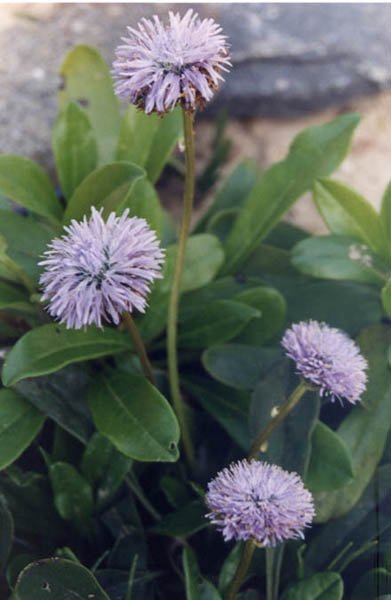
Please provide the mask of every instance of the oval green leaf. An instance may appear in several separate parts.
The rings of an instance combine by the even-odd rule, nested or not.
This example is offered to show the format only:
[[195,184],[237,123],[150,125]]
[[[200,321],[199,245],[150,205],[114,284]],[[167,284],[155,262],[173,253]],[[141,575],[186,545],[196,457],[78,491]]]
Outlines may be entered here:
[[243,344],[227,344],[213,346],[206,350],[202,356],[202,363],[205,368],[213,378],[228,386],[241,390],[249,390],[253,389],[264,371],[271,366],[280,355],[279,352],[273,349],[265,348],[265,349]]
[[154,183],[158,180],[164,167],[183,132],[182,119],[182,110],[178,108],[166,114],[161,118],[159,118],[159,125],[152,142],[149,154],[144,166],[150,181]]
[[0,469],[3,469],[11,464],[22,454],[35,438],[38,434],[43,425],[45,418],[41,413],[18,393],[13,390],[1,389],[0,392]]
[[18,578],[15,590],[18,600],[64,600],[68,597],[74,600],[84,600],[88,599],[99,600],[110,600],[90,571],[81,565],[73,561],[55,558],[35,562],[27,566],[22,572]]
[[260,311],[261,318],[252,321],[240,331],[239,335],[235,339],[235,343],[247,344],[256,346],[260,346],[275,336],[283,325],[285,319],[286,307],[286,303],[284,297],[275,289],[265,286],[259,286],[242,292],[234,297],[236,301],[252,307]]
[[322,216],[332,233],[351,237],[367,245],[376,253],[386,259],[390,259],[389,248],[384,227],[378,214],[369,202],[355,191],[340,182],[330,179],[321,179],[314,184],[314,200]]
[[26,208],[36,214],[47,218],[52,221],[61,221],[62,209],[49,179],[47,175],[42,168],[32,161],[21,156],[4,154],[0,156],[0,192],[20,205]]
[[281,600],[342,600],[343,596],[343,581],[338,573],[328,572],[323,573],[317,573],[290,586],[281,596]]
[[[4,281],[0,281],[0,310],[4,310],[8,309],[25,312],[34,312],[34,308],[30,302],[27,294],[22,289]],[[1,257],[0,259],[0,265],[1,263]]]
[[194,310],[192,315],[188,315],[186,319],[179,323],[178,332],[178,346],[188,348],[204,348],[216,344],[225,342],[231,339],[251,321],[258,319],[261,315],[260,311],[252,307],[242,303],[229,300],[217,300],[206,305],[197,307],[197,310]]
[[63,462],[57,462],[49,466],[49,476],[52,487],[54,498],[54,504],[59,514],[64,520],[69,521],[82,533],[87,533],[91,528],[91,519],[94,507],[92,489],[90,485],[78,472],[73,465]]
[[56,168],[63,195],[68,199],[71,197],[74,191],[85,177],[94,170],[97,164],[97,147],[92,127],[84,111],[76,104],[71,102],[59,115],[53,129],[52,136],[52,145]]
[[21,266],[32,279],[36,280],[42,270],[38,265],[40,258],[47,246],[56,233],[46,224],[30,217],[23,216],[15,212],[0,210],[0,235],[6,239],[8,246],[7,253],[11,259]]
[[382,284],[384,280],[380,272],[390,270],[370,249],[366,244],[359,243],[353,239],[338,235],[328,235],[308,238],[298,243],[292,251],[292,263],[300,272],[314,277],[341,280],[350,280],[373,284]]
[[107,504],[123,482],[130,468],[132,461],[117,450],[107,438],[96,432],[89,441],[82,458],[80,469],[86,480],[94,487],[95,491],[97,510],[101,510]]
[[61,109],[65,108],[69,102],[74,102],[80,105],[86,113],[93,128],[98,145],[100,165],[113,159],[118,136],[120,121],[119,105],[113,89],[113,84],[108,67],[97,50],[86,45],[77,45],[68,52],[60,68],[60,75],[63,81],[59,93],[59,100]]
[[105,376],[101,376],[94,381],[89,392],[89,403],[95,424],[99,432],[110,440],[116,448],[126,456],[142,461],[154,461],[173,462],[177,460],[179,455],[177,446],[179,439],[179,429],[177,421],[171,406],[160,392],[143,377],[122,373],[113,372]]
[[105,165],[90,173],[81,183],[76,189],[70,199],[64,215],[64,223],[68,223],[72,219],[81,220],[84,215],[89,215],[93,205],[96,209],[104,208],[103,214],[107,217],[110,212],[118,210],[122,207],[135,182],[145,175],[144,171],[139,167],[130,163],[122,162],[117,162]]
[[20,339],[6,356],[2,373],[2,381],[5,386],[10,386],[27,377],[36,377],[54,372],[69,364],[113,354],[131,349],[132,345],[129,336],[114,329],[107,328],[103,330],[90,326],[87,331],[70,329],[54,324],[48,324],[31,330]]
[[328,123],[307,128],[296,137],[285,160],[274,165],[261,175],[244,203],[243,208],[226,242],[226,262],[223,273],[234,273],[243,263],[278,222],[289,207],[303,194],[312,187],[317,178],[329,175],[339,164],[346,155],[352,134],[360,118],[354,114],[348,114],[339,117]]
[[315,495],[316,517],[317,522],[325,522],[332,518],[336,518],[349,512],[359,500],[372,477],[382,456],[389,430],[391,407],[391,373],[388,362],[388,349],[391,342],[391,333],[388,326],[375,324],[362,331],[358,339],[361,350],[368,362],[368,379],[367,388],[360,403],[353,408],[342,422],[337,431],[338,435],[347,446],[351,454],[354,473],[353,481],[337,490],[330,492],[320,492]]
[[306,480],[306,485],[312,492],[316,492],[337,489],[351,482],[354,476],[351,453],[346,445],[338,435],[323,423],[318,422],[313,432],[311,440],[311,455]]

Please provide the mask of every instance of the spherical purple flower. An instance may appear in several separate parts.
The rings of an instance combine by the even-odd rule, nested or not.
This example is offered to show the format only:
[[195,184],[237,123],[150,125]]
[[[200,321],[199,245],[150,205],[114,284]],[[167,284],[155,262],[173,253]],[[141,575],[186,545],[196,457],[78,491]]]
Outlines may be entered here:
[[169,111],[179,104],[189,111],[196,107],[201,108],[211,99],[222,77],[221,72],[226,71],[230,64],[226,40],[219,25],[212,19],[202,19],[190,8],[182,18],[179,13],[169,13],[169,24],[165,27],[156,15],[150,20],[143,18],[137,29],[128,27],[128,37],[122,38],[124,44],[117,47],[113,73],[115,81],[115,91],[117,95],[123,97],[149,113],[153,112],[164,113]]
[[221,471],[208,485],[206,502],[211,512],[207,515],[223,534],[225,540],[253,540],[263,546],[274,546],[278,543],[288,539],[303,538],[303,531],[312,521],[315,514],[312,496],[296,473],[289,473],[278,466],[252,460],[242,460]]
[[337,397],[340,401],[344,398],[353,403],[358,401],[366,388],[367,377],[366,373],[367,363],[355,342],[343,332],[327,325],[313,320],[296,324],[286,331],[281,344],[287,350],[287,355],[295,361],[298,371],[304,379],[318,387],[321,395],[330,396],[332,401]]
[[45,259],[40,264],[46,268],[39,281],[43,291],[42,301],[48,301],[48,310],[52,317],[69,327],[79,329],[90,324],[102,327],[102,319],[119,324],[121,313],[136,310],[144,312],[147,304],[146,298],[153,280],[161,277],[160,271],[164,256],[154,231],[150,230],[145,220],[140,218],[128,218],[128,209],[119,218],[113,211],[105,222],[102,217],[102,209],[98,212],[93,206],[91,219],[78,222],[73,219],[69,227],[65,227],[66,235],[52,241],[45,253]]

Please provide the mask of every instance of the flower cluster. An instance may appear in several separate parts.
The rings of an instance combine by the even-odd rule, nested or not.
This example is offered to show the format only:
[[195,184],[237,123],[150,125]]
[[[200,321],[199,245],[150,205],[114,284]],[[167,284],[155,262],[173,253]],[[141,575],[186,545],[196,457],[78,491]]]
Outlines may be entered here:
[[222,532],[225,540],[247,540],[251,539],[264,546],[273,546],[287,539],[303,537],[303,531],[312,521],[315,513],[311,494],[304,486],[302,481],[296,473],[290,473],[275,465],[271,465],[264,462],[242,460],[221,471],[208,485],[206,502],[211,511],[207,516]]
[[126,99],[149,113],[153,112],[164,113],[171,110],[179,104],[189,111],[197,107],[202,108],[206,102],[210,100],[219,83],[223,78],[221,72],[226,71],[230,64],[225,36],[221,34],[221,28],[211,19],[201,20],[191,8],[182,16],[169,12],[169,26],[164,26],[156,15],[152,21],[144,18],[138,25],[138,29],[128,27],[128,37],[122,38],[125,43],[116,49],[116,59],[113,65],[113,72],[116,94]]
[[146,298],[154,279],[161,277],[160,271],[164,256],[154,232],[150,230],[145,220],[140,218],[128,218],[128,209],[119,218],[113,211],[105,222],[102,217],[102,211],[97,211],[93,206],[91,219],[84,218],[82,222],[72,221],[69,227],[65,227],[66,235],[52,241],[44,255],[45,259],[39,264],[46,267],[39,281],[43,289],[42,301],[48,301],[48,312],[61,323],[65,323],[67,327],[79,329],[92,323],[102,328],[102,319],[118,324],[123,312],[136,310],[144,312],[147,304]]
[[367,363],[355,342],[343,332],[337,329],[310,319],[310,321],[296,324],[286,331],[281,343],[287,352],[287,355],[295,361],[298,371],[305,379],[319,388],[320,394],[330,396],[332,401],[337,397],[340,401],[344,398],[353,403],[358,401],[366,388],[367,377],[366,373]]

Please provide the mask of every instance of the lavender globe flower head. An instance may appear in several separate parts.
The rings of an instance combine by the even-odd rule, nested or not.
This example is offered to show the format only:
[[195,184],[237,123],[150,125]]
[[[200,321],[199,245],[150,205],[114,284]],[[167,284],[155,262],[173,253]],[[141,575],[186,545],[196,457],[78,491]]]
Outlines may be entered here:
[[320,323],[313,320],[292,325],[285,333],[281,343],[287,352],[287,355],[295,361],[298,371],[304,379],[318,387],[321,396],[330,396],[333,402],[336,398],[340,400],[344,398],[353,404],[358,401],[366,388],[367,377],[366,373],[367,363],[355,342],[343,332],[324,323]]
[[155,233],[148,226],[145,220],[137,217],[129,218],[127,209],[119,218],[113,211],[105,222],[102,217],[102,210],[98,211],[93,207],[90,219],[85,218],[80,222],[73,220],[69,226],[64,228],[67,233],[61,237],[53,240],[44,254],[45,258],[40,264],[46,268],[40,278],[40,284],[43,290],[42,301],[48,301],[47,309],[51,316],[68,327],[78,329],[93,324],[102,327],[102,320],[111,321],[118,325],[123,311],[145,311],[150,285],[155,279],[161,277],[160,271],[164,256]]
[[303,531],[312,521],[315,514],[312,496],[296,473],[290,473],[277,466],[254,460],[242,460],[221,471],[208,485],[206,502],[211,511],[207,516],[222,532],[225,540],[253,540],[258,544],[264,546],[273,546],[287,539],[303,538]]
[[125,42],[116,49],[116,59],[113,64],[113,72],[116,94],[143,109],[146,113],[157,112],[162,114],[171,110],[177,105],[181,105],[187,110],[202,108],[212,97],[222,78],[222,71],[227,71],[230,64],[226,36],[222,35],[220,26],[211,19],[202,19],[190,8],[182,18],[179,13],[169,12],[169,24],[165,27],[156,15],[150,20],[144,18],[138,25],[138,29],[128,27],[128,36],[121,39]]

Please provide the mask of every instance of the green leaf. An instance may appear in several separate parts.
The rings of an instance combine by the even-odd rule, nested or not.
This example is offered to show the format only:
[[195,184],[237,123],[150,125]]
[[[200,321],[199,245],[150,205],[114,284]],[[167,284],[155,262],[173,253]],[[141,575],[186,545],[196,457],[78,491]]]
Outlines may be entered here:
[[134,216],[146,219],[151,229],[155,231],[159,239],[162,239],[166,219],[170,219],[161,206],[159,198],[153,185],[145,178],[137,180],[131,190],[128,194],[122,208],[128,208],[130,217]]
[[64,520],[69,521],[81,532],[87,533],[91,527],[91,520],[94,507],[92,490],[90,485],[78,472],[73,465],[63,462],[57,462],[49,466],[49,474],[54,496],[54,504],[59,514]]
[[15,461],[26,449],[37,435],[42,427],[44,420],[44,416],[38,411],[18,393],[12,390],[0,389],[0,469],[3,469]]
[[215,586],[210,582],[206,580],[203,580],[200,586],[200,594],[201,600],[222,600],[222,596],[219,593]]
[[376,253],[386,259],[390,259],[390,250],[383,225],[379,216],[370,203],[356,192],[340,182],[330,179],[322,179],[314,184],[314,199],[322,216],[332,233],[346,236],[357,240],[367,245]]
[[[267,447],[260,455],[262,459],[270,463],[279,465],[289,471],[294,471],[305,477],[309,464],[311,448],[311,438],[318,419],[320,404],[318,394],[311,392],[306,392],[297,405],[289,414],[282,423],[273,433],[267,443]],[[264,378],[260,380],[253,391],[249,417],[249,423],[250,433],[254,440],[259,432],[269,423],[274,410],[285,402],[289,395],[297,385],[297,377],[285,356],[281,361],[272,366]]]
[[165,515],[159,523],[151,528],[151,532],[161,535],[175,537],[187,537],[201,530],[208,526],[208,522],[205,517],[207,508],[204,502],[197,499],[181,507],[177,510]]
[[198,222],[195,229],[196,233],[202,231],[211,220],[219,213],[231,210],[236,210],[240,208],[252,189],[256,182],[257,176],[257,170],[256,165],[246,159],[237,165],[237,166],[222,184],[216,195],[214,201],[202,216]]
[[130,468],[132,461],[116,450],[116,449],[107,438],[96,432],[89,441],[82,458],[80,469],[85,478],[96,490],[96,498],[97,510],[104,508],[110,501],[123,482]]
[[182,113],[181,109],[177,109],[165,114],[163,118],[159,118],[159,126],[155,134],[148,157],[144,165],[146,171],[149,179],[152,183],[156,182],[159,178],[163,169],[175,146],[183,132],[182,119]]
[[381,206],[380,215],[386,234],[389,240],[391,240],[391,181],[386,188],[382,198],[382,202]]
[[314,429],[311,440],[312,447],[306,482],[307,486],[311,492],[316,492],[332,490],[339,488],[351,482],[354,475],[352,464],[352,458],[349,450],[341,438],[332,430],[323,423],[319,422]]
[[241,210],[235,208],[231,208],[220,211],[213,215],[208,222],[206,228],[206,232],[210,233],[214,235],[223,243],[224,243],[228,236]]
[[[214,236],[210,234],[197,234],[189,238],[187,242],[186,253],[183,275],[181,282],[181,292],[188,292],[197,289],[206,285],[215,277],[224,260],[224,253],[221,245],[218,239]],[[175,259],[177,247],[172,245],[167,251],[167,261],[171,256]]]
[[383,307],[385,312],[388,317],[391,317],[391,277],[386,284],[384,286],[381,291],[381,298]]
[[60,75],[63,79],[59,94],[60,108],[64,109],[70,102],[74,102],[81,106],[86,113],[93,128],[98,145],[99,157],[99,165],[113,159],[120,125],[120,116],[118,102],[113,90],[113,86],[108,67],[100,55],[95,49],[85,45],[77,45],[68,52],[60,68]]
[[29,217],[22,216],[15,212],[0,210],[0,235],[6,239],[8,246],[7,253],[11,259],[21,266],[32,279],[37,280],[42,268],[37,265],[41,256],[55,234],[47,225]]
[[338,573],[328,572],[317,573],[306,579],[299,581],[288,588],[281,596],[281,600],[343,600],[343,581]]
[[229,388],[215,381],[193,376],[182,380],[182,385],[186,391],[196,398],[204,410],[210,414],[244,451],[248,451],[249,443],[248,415],[250,400],[249,395],[245,392]]
[[86,114],[77,104],[71,101],[59,115],[53,129],[52,136],[52,145],[56,168],[61,188],[65,198],[69,199],[75,190],[81,182],[90,172],[94,170],[97,164],[97,146],[92,127]]
[[389,270],[367,246],[356,242],[352,239],[337,235],[330,235],[326,236],[317,236],[305,239],[297,244],[292,251],[292,263],[302,273],[320,278],[349,280],[378,285],[383,283],[384,279],[379,272]]
[[228,555],[223,564],[219,575],[218,584],[219,589],[222,594],[226,593],[234,577],[241,558],[243,553],[243,543],[236,543]]
[[14,533],[14,524],[13,519],[5,498],[0,494],[0,529],[1,533],[0,540],[0,570],[3,571],[7,563],[13,543]]
[[103,376],[97,377],[90,388],[89,403],[96,426],[99,432],[110,440],[116,448],[126,456],[142,461],[154,461],[173,462],[178,459],[179,428],[174,412],[164,396],[144,378],[136,375],[112,372],[109,376]]
[[391,591],[391,574],[386,568],[377,568],[369,571],[359,578],[358,582],[354,589],[352,597],[355,600],[366,600],[377,597],[379,595],[384,595]]
[[278,351],[267,348],[264,349],[242,344],[228,344],[213,346],[205,351],[202,356],[202,364],[212,377],[224,384],[239,390],[248,390],[253,389],[260,378],[263,372],[267,369],[277,360],[280,355]]
[[103,215],[107,217],[110,212],[115,211],[121,211],[126,204],[126,200],[134,185],[139,179],[145,176],[144,171],[136,165],[124,162],[115,162],[103,166],[90,173],[81,183],[76,189],[70,199],[64,215],[64,223],[68,223],[72,219],[81,220],[84,215],[89,215],[93,205],[96,209],[104,208]]
[[[220,243],[216,237],[209,234],[199,234],[190,237],[187,242],[184,270],[181,282],[181,292],[183,293],[203,287],[212,281],[224,260],[224,254]],[[163,269],[163,279],[156,281],[150,294],[148,311],[137,321],[140,332],[144,339],[148,340],[154,338],[164,330],[167,319],[168,305],[174,270],[177,245],[167,248],[165,263]]]
[[144,167],[147,171],[150,181],[155,182],[159,176],[182,132],[182,119],[180,110],[176,110],[161,117],[156,114],[147,115],[133,106],[129,106],[122,120],[116,156],[117,160],[125,160]]
[[27,566],[19,576],[15,590],[18,600],[49,600],[64,600],[67,598],[74,600],[86,600],[87,598],[95,600],[109,600],[109,598],[98,583],[90,571],[81,565],[69,560],[54,558],[35,562]]
[[27,377],[35,377],[48,374],[57,371],[69,364],[131,350],[132,346],[129,336],[114,329],[107,328],[103,330],[90,326],[87,331],[67,329],[63,326],[52,324],[48,324],[34,329],[25,334],[14,346],[5,358],[2,374],[2,381],[5,386],[10,386]]
[[33,281],[25,271],[13,260],[9,256],[7,252],[8,246],[6,239],[2,236],[0,236],[0,277],[18,284],[24,286],[28,291],[31,294],[35,292],[35,287]]
[[15,389],[19,392],[42,413],[46,415],[80,442],[86,444],[91,434],[93,428],[92,419],[85,399],[89,378],[85,368],[71,365],[47,376],[31,378],[20,381],[15,385]]
[[144,111],[138,109],[133,105],[129,105],[122,119],[121,124],[116,155],[116,160],[127,161],[145,167],[147,161],[150,153],[154,151],[153,143],[160,124],[160,117],[156,114],[147,115]]
[[362,351],[368,362],[369,366],[367,389],[362,398],[362,405],[355,406],[341,424],[337,431],[338,435],[346,445],[351,453],[353,470],[355,475],[352,482],[333,492],[321,492],[315,495],[316,507],[316,521],[321,522],[344,515],[356,504],[370,480],[382,456],[389,428],[389,417],[391,409],[391,372],[389,368],[387,354],[391,339],[391,333],[388,327],[381,325],[373,325],[362,332],[358,339]]
[[196,558],[194,553],[190,547],[184,547],[182,554],[182,559],[183,569],[185,577],[185,584],[186,600],[201,600],[200,591],[199,587],[201,580],[201,578]]
[[[287,301],[287,321],[295,323],[302,320],[313,319],[323,322],[343,330],[352,336],[356,336],[363,327],[380,321],[383,316],[378,290],[374,287],[355,282],[314,280],[309,278],[293,276],[268,275],[264,277],[268,283],[279,290]],[[361,310],[352,310],[352,306],[359,306]]]
[[178,345],[182,347],[198,349],[225,342],[236,336],[248,323],[261,315],[260,311],[240,302],[234,302],[230,300],[217,300],[206,305],[194,308],[193,314],[184,319],[179,322],[178,335]]
[[237,343],[247,344],[256,346],[261,345],[273,338],[279,331],[283,325],[285,320],[286,306],[285,300],[281,294],[275,289],[265,286],[260,286],[242,292],[235,296],[235,300],[250,306],[260,311],[261,315],[260,319],[252,319],[250,323],[241,330],[235,341]]
[[0,474],[0,491],[6,497],[9,508],[14,518],[16,531],[40,537],[42,545],[46,548],[46,540],[50,544],[55,540],[63,539],[67,532],[63,522],[58,515],[53,506],[52,494],[46,477],[33,472],[22,472],[13,465]]
[[352,557],[361,548],[381,537],[383,533],[388,531],[391,525],[387,510],[389,493],[391,484],[391,465],[388,464],[380,467],[355,506],[342,517],[330,520],[326,527],[317,527],[315,535],[311,535],[305,556],[305,563],[310,572],[330,568],[329,565],[334,565],[339,569],[350,559],[346,552],[350,549]]
[[32,212],[56,222],[61,220],[62,213],[62,209],[47,175],[42,168],[32,161],[21,156],[4,154],[0,156],[0,192],[20,205],[26,208]]
[[261,175],[248,197],[226,243],[226,262],[223,273],[234,272],[245,261],[281,218],[291,204],[313,185],[315,179],[329,174],[336,168],[346,155],[352,134],[359,120],[356,114],[347,114],[339,117],[324,125],[310,127],[296,137],[285,160],[274,165]]
[[[20,288],[13,285],[4,281],[0,281],[0,310],[12,310],[24,312],[34,312],[34,308],[29,301],[29,297],[27,293]],[[0,261],[1,264],[1,258]]]

